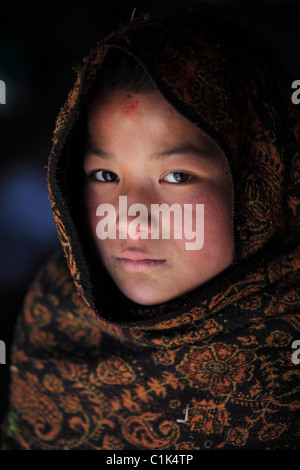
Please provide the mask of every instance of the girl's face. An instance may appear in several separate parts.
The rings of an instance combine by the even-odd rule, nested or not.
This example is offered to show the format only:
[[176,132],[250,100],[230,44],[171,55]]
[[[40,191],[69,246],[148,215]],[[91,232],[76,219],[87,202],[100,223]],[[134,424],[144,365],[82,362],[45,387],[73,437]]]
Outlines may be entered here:
[[[131,93],[119,91],[96,98],[89,110],[84,168],[86,177],[85,192],[85,208],[91,236],[101,261],[120,290],[134,302],[145,305],[162,303],[186,293],[210,280],[232,263],[233,255],[232,210],[232,182],[226,158],[219,147],[193,124],[177,112],[158,92],[145,93]],[[162,213],[151,220],[151,204],[167,204],[163,207],[166,214],[173,204],[182,211],[182,219],[171,216],[169,220],[170,237],[162,238],[161,232],[158,239],[153,238],[154,229],[168,223],[168,216],[163,220]],[[134,204],[142,204],[144,210],[127,216],[127,221],[120,213],[119,196],[125,196],[128,209]],[[99,228],[105,217],[108,224],[115,224],[116,236],[99,240]],[[187,249],[188,244],[196,241],[190,239],[188,227],[197,233],[198,242],[194,244],[192,249]],[[96,213],[97,207],[106,203],[114,210],[108,212]],[[173,236],[181,231],[180,237]],[[203,223],[203,206],[204,210],[204,228]]]

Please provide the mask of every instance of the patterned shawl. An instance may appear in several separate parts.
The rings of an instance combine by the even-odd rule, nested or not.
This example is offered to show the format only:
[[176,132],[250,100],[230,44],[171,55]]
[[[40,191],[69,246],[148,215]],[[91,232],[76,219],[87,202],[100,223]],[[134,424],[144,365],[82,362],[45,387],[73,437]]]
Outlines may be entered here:
[[[237,28],[212,18],[179,18],[175,15],[141,15],[100,41],[84,61],[72,90],[57,119],[48,171],[50,198],[63,250],[52,258],[41,272],[29,291],[16,330],[12,356],[10,404],[3,431],[3,449],[146,449],[150,450],[245,449],[278,449],[299,447],[300,367],[293,358],[292,342],[300,339],[300,298],[299,279],[300,257],[299,152],[300,130],[299,110],[291,101],[291,80],[261,44]],[[110,48],[119,48],[132,55],[144,66],[163,95],[173,107],[213,138],[225,152],[231,169],[234,187],[234,213],[235,261],[233,265],[208,283],[177,299],[154,307],[141,307],[125,298],[95,263],[88,249],[78,218],[75,187],[80,177],[76,168],[81,148],[82,109],[97,73]]]

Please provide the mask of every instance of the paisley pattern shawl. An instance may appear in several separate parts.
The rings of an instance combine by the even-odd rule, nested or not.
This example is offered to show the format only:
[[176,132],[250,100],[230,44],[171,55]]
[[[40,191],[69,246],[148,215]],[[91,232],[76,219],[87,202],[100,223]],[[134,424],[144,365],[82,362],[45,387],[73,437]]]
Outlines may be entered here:
[[[300,257],[299,151],[300,129],[299,111],[290,100],[290,79],[261,44],[237,28],[212,18],[187,18],[141,15],[100,42],[85,60],[67,100],[57,119],[49,165],[48,177],[50,198],[63,250],[50,260],[31,287],[18,322],[13,349],[10,406],[3,429],[3,449],[190,449],[278,449],[299,447],[300,365],[292,361],[292,343],[300,338],[300,296],[299,279]],[[110,48],[119,48],[134,56],[146,69],[165,98],[180,112],[212,137],[224,151],[230,164],[234,188],[234,215],[235,262],[231,267],[203,286],[182,297],[155,307],[141,307],[129,301],[116,289],[90,256],[77,218],[70,164],[76,161],[74,142],[80,133],[83,106],[101,65]]]

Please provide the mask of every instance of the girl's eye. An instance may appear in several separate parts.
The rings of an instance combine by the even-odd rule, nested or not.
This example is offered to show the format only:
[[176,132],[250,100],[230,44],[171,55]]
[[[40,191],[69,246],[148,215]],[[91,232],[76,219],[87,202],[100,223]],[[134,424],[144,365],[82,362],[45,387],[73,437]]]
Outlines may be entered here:
[[163,179],[163,180],[169,183],[175,183],[179,184],[181,183],[185,183],[196,177],[193,175],[191,175],[187,173],[181,172],[169,172]]
[[119,179],[117,175],[114,172],[106,170],[99,170],[92,173],[92,177],[96,180],[102,182],[112,182],[119,181]]

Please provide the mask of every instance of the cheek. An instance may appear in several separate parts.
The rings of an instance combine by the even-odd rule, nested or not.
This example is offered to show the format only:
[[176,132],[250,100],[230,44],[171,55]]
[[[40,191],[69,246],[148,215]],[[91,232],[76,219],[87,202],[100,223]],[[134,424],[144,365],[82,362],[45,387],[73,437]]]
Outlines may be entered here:
[[84,194],[84,207],[85,215],[84,213],[86,223],[88,227],[90,233],[95,240],[96,238],[96,226],[99,219],[100,218],[96,216],[96,211],[99,204],[99,198],[95,192],[88,185],[85,189]]
[[216,273],[220,272],[231,264],[233,260],[234,244],[232,222],[232,210],[231,199],[230,197],[226,198],[223,193],[220,193],[211,199],[207,205],[205,224],[205,249],[208,257]]
[[[189,246],[194,248],[186,250],[186,240],[182,240],[182,242],[177,245],[181,252],[185,263],[192,271],[205,270],[210,266],[212,270],[222,270],[232,262],[234,245],[232,227],[232,207],[231,192],[226,192],[217,188],[213,188],[201,192],[201,196],[196,197],[185,199],[185,204],[192,204],[193,210],[188,220],[189,227],[193,226],[189,233],[194,233],[194,238]],[[204,212],[200,211],[196,213],[196,206],[200,200],[204,207]],[[201,245],[204,240],[203,246],[200,250],[196,248]],[[187,228],[183,224],[183,230]]]
[[190,227],[194,232],[204,225],[205,235],[211,237],[214,233],[221,236],[221,232],[223,231],[232,233],[232,201],[231,190],[227,185],[224,189],[223,186],[213,185],[186,195],[182,201],[183,212],[185,216],[183,219],[182,229],[187,221],[189,229]]
[[232,238],[232,225],[233,221],[232,208],[232,201],[231,192],[228,191],[216,190],[209,196],[205,205],[205,215],[206,230],[209,235],[216,237],[220,240],[228,237]]

